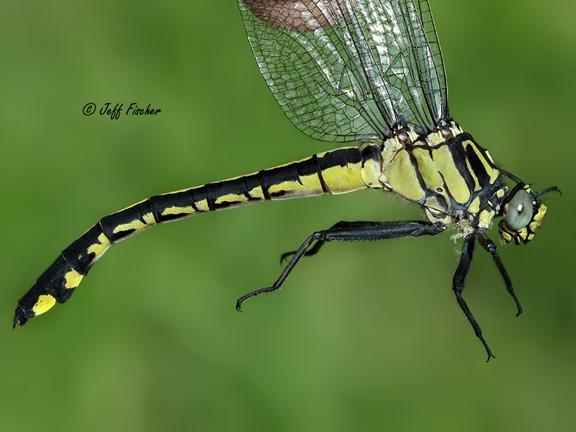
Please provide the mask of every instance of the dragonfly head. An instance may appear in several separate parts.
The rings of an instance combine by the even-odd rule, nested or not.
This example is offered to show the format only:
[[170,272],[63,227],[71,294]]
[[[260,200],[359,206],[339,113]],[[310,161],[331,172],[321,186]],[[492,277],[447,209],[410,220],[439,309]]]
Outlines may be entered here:
[[502,239],[505,243],[526,244],[534,238],[536,232],[541,225],[548,209],[546,205],[541,201],[540,197],[548,192],[555,191],[560,193],[559,188],[555,186],[548,188],[539,194],[533,189],[531,185],[520,183],[505,196],[502,206],[502,214],[503,218],[499,225],[499,232]]

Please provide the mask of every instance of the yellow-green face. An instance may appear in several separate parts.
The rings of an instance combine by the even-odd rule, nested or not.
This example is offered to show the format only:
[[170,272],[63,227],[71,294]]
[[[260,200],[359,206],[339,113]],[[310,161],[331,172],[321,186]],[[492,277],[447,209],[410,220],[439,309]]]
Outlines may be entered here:
[[504,218],[499,225],[500,236],[505,243],[525,244],[533,239],[537,230],[541,225],[546,214],[547,210],[547,206],[540,202],[529,186],[525,185],[524,187],[515,192],[511,198],[505,205],[503,214]]

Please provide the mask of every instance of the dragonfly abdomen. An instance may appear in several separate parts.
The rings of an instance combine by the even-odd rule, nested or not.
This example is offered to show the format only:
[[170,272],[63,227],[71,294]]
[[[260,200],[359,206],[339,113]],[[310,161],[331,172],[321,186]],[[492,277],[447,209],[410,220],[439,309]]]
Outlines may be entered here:
[[381,147],[377,145],[368,145],[361,147],[348,147],[314,155],[306,159],[239,177],[160,195],[156,195],[110,215],[103,217],[89,230],[65,249],[40,277],[29,291],[19,300],[13,325],[23,325],[28,319],[46,312],[58,302],[63,303],[69,298],[93,265],[107,250],[110,245],[117,243],[154,225],[178,220],[197,214],[245,205],[254,202],[350,192],[370,187],[380,187],[379,178],[381,171],[380,155]]

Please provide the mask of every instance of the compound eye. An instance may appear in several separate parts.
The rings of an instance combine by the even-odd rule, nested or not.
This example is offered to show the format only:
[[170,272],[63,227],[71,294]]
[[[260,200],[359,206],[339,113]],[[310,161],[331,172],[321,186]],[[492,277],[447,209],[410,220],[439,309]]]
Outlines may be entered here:
[[533,214],[534,204],[531,195],[524,190],[519,190],[508,204],[506,216],[506,223],[511,230],[518,231],[526,227],[531,221]]

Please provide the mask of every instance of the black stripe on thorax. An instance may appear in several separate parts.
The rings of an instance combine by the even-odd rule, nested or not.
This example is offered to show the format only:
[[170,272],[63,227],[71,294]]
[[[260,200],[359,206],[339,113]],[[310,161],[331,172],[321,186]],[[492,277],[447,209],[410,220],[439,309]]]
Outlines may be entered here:
[[475,188],[475,183],[466,163],[467,159],[467,156],[462,143],[467,140],[472,140],[472,137],[468,133],[463,133],[453,139],[448,141],[447,143],[456,167],[463,178],[469,190],[471,196],[473,195]]
[[491,168],[498,170],[498,168],[493,162],[491,158],[488,153],[488,151],[481,146],[480,146],[471,136],[470,139],[474,144],[476,147],[480,152],[485,161],[489,164]]
[[408,150],[407,153],[409,157],[411,163],[413,167],[420,187],[424,192],[424,196],[420,201],[419,199],[419,204],[424,204],[429,196],[431,192],[426,183],[418,167],[418,163],[412,151]]
[[[466,155],[472,169],[474,173],[478,179],[481,188],[483,188],[490,185],[490,177],[485,168],[484,165],[471,145],[466,147]],[[487,160],[489,164],[489,160],[487,159]]]

